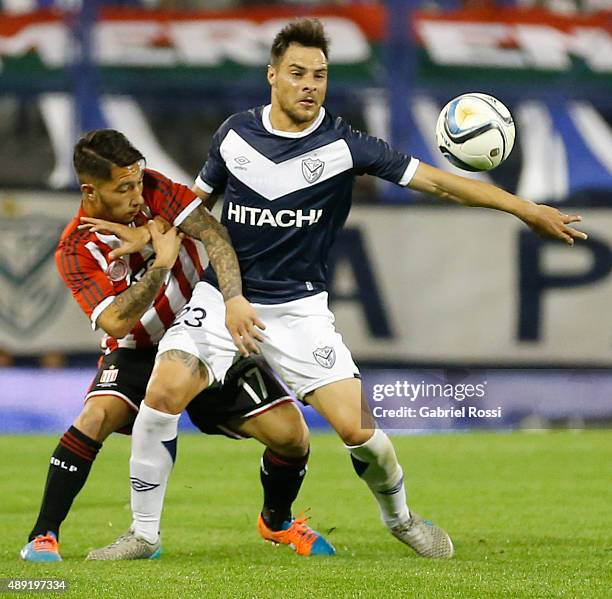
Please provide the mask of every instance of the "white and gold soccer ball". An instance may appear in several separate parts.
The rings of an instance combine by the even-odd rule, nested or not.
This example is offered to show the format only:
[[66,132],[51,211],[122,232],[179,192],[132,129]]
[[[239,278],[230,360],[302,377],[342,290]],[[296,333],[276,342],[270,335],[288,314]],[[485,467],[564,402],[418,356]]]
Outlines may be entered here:
[[450,101],[441,111],[436,126],[436,141],[441,152],[453,165],[461,169],[471,171],[486,171],[495,168],[509,156],[515,142],[515,130],[514,121],[510,112],[502,102],[492,96],[481,93],[466,93]]

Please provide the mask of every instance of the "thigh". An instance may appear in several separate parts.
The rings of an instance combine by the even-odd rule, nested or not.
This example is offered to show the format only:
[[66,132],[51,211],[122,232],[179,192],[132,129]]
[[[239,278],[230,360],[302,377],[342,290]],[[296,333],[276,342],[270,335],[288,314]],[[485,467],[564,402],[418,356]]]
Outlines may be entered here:
[[[96,426],[94,422],[102,417],[100,411],[111,410],[109,417],[116,421],[116,427],[106,432],[106,436],[114,431],[130,434],[132,422],[144,398],[146,389],[155,361],[156,348],[136,349],[119,348],[103,357],[97,372],[85,397],[85,407],[75,422],[76,428],[82,426],[89,429]],[[131,412],[132,416],[125,419],[125,423],[119,424],[124,415]],[[105,427],[111,425],[106,422]],[[83,433],[88,434],[84,429]]]
[[323,293],[284,304],[265,306],[256,306],[266,326],[264,333],[265,340],[261,346],[264,357],[296,394],[300,400],[315,389],[337,381],[359,377],[359,371],[353,360],[350,352],[344,343],[342,337],[335,329],[333,315],[327,306],[327,293]]
[[200,361],[198,357],[180,350],[168,350],[157,357],[146,391],[145,402],[147,406],[166,413],[178,415],[184,410],[191,400],[209,385],[209,375],[205,364]]
[[240,438],[252,436],[249,427],[243,429],[240,425],[248,420],[259,416],[285,403],[294,403],[290,392],[260,356],[259,357],[241,358],[227,371],[223,385],[217,382],[194,398],[187,407],[187,412],[194,425],[206,434],[224,434],[233,438]]
[[190,301],[179,313],[171,327],[167,330],[158,347],[158,357],[172,349],[189,354],[198,358],[205,366],[208,372],[208,379],[210,384],[215,381],[222,381],[226,372],[232,364],[238,354],[237,350],[225,325],[225,305],[222,296],[219,291],[207,283],[198,283]]

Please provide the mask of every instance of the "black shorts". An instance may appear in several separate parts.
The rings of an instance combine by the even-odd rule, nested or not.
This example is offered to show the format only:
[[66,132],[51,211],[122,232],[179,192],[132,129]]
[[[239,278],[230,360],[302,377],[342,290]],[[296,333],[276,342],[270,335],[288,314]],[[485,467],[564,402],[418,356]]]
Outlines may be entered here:
[[[292,400],[291,395],[264,360],[259,357],[240,358],[228,371],[223,385],[212,385],[191,401],[186,410],[193,424],[203,432],[209,434],[222,434],[235,438],[241,437],[226,426],[229,421],[243,419],[255,416],[281,403]],[[157,352],[156,348],[138,349],[120,348],[102,357],[98,371],[86,396],[85,401],[94,396],[109,395],[116,396],[124,401],[136,411],[143,400]],[[122,428],[121,432],[128,432]]]

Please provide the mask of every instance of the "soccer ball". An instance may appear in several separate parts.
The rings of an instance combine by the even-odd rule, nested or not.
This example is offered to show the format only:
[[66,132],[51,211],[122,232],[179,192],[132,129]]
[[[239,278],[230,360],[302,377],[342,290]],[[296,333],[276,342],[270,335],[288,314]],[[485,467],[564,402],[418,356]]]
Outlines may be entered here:
[[492,96],[481,93],[466,93],[452,100],[441,110],[436,126],[436,138],[438,147],[444,156],[455,166],[461,169],[471,171],[485,171],[495,168],[508,157],[513,147],[515,138],[515,128],[512,116],[504,104]]

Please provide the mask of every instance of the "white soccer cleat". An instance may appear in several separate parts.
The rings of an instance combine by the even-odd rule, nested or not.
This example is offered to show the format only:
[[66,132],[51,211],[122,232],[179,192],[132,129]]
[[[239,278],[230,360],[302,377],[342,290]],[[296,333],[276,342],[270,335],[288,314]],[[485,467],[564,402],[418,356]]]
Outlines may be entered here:
[[434,558],[447,559],[452,557],[454,553],[454,547],[452,541],[446,532],[429,521],[425,520],[415,513],[411,511],[411,518],[405,522],[389,528],[392,535],[402,542],[409,546],[419,555],[423,557]]
[[122,560],[153,559],[159,558],[161,554],[161,544],[159,539],[156,543],[150,543],[143,539],[134,536],[133,529],[128,531],[110,544],[104,547],[90,551],[85,560],[111,560],[109,561]]

